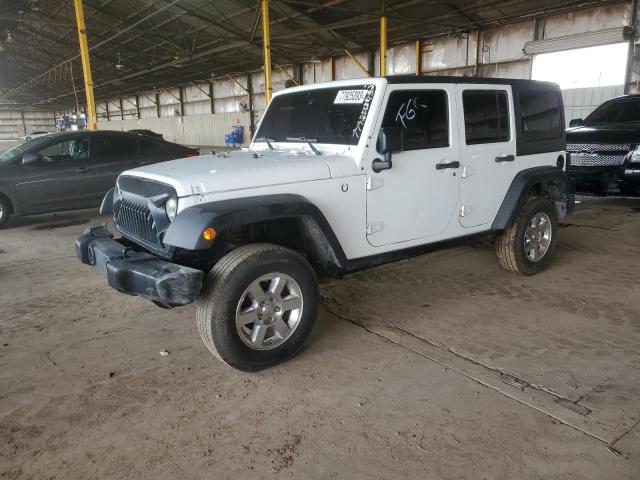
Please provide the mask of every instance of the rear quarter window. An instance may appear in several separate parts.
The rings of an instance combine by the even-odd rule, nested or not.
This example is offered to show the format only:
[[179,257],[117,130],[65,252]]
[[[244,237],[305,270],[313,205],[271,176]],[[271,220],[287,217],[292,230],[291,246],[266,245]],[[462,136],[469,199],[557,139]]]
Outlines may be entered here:
[[519,93],[519,100],[521,112],[522,126],[522,134],[525,140],[530,141],[536,141],[561,138],[563,132],[562,117],[563,113],[559,96],[557,92],[553,91],[523,89]]

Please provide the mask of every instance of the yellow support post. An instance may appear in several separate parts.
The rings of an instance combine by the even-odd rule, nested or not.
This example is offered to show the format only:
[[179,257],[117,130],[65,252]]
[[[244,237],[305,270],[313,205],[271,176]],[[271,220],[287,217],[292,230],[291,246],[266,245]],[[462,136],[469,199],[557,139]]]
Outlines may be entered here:
[[381,0],[380,32],[380,76],[382,77],[386,76],[387,70],[387,27],[386,4],[386,0]]
[[421,74],[422,66],[422,44],[421,40],[417,40],[416,43],[416,55],[415,59],[416,69],[416,75],[420,75]]
[[93,87],[94,87],[92,78],[87,37],[82,0],[74,0],[74,4],[79,40],[81,59],[82,63],[87,103],[87,130],[97,130],[96,117],[96,111]]
[[265,79],[265,95],[266,103],[269,103],[272,95],[271,74],[271,62],[270,39],[269,10],[269,0],[261,0],[262,4],[262,22],[263,44],[264,67]]

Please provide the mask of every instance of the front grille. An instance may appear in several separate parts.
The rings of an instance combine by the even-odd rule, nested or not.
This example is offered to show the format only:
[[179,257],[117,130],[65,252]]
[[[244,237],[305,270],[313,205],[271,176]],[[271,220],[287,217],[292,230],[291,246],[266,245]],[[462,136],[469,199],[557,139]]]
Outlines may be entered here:
[[590,144],[568,143],[566,146],[566,152],[624,152],[626,153],[630,150],[631,146],[630,144]]
[[608,154],[586,153],[570,153],[569,158],[569,164],[572,166],[585,167],[608,166],[619,166],[624,164],[626,156],[626,154]]
[[126,237],[154,251],[159,252],[164,250],[161,244],[154,219],[148,207],[128,200],[122,199],[117,209],[114,221],[116,228]]

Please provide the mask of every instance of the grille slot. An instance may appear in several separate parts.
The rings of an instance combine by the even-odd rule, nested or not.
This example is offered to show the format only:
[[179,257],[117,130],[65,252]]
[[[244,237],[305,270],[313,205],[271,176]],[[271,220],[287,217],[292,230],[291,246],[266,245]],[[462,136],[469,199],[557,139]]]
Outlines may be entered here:
[[159,251],[163,250],[159,240],[156,225],[150,210],[146,206],[138,204],[129,200],[123,199],[119,206],[115,220],[116,227],[122,234],[154,250]]
[[630,144],[590,144],[568,143],[566,146],[566,151],[571,152],[624,152],[626,153],[630,150],[631,146]]
[[604,166],[619,166],[624,164],[626,156],[626,154],[619,155],[588,153],[571,153],[569,156],[569,162],[571,166],[585,167]]

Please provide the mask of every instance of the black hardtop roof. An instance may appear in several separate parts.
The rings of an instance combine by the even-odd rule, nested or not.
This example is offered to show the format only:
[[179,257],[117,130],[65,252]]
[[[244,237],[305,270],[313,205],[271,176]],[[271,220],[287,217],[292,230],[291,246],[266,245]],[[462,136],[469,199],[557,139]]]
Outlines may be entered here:
[[555,83],[532,80],[503,78],[490,78],[480,77],[458,76],[443,76],[421,75],[394,75],[385,77],[390,84],[417,83],[443,83],[476,84],[488,84],[515,85],[523,87],[530,86],[557,89],[559,89],[559,85]]

